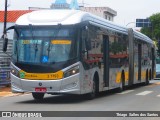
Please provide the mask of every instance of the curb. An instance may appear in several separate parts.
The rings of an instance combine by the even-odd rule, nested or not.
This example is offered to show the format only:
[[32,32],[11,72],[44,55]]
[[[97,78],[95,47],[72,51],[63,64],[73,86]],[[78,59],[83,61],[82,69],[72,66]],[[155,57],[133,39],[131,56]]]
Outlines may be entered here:
[[12,97],[16,96],[23,95],[23,93],[19,93],[15,94],[14,93],[10,93],[10,94],[2,96],[0,96],[0,97],[4,98],[2,97]]
[[24,93],[12,93],[11,88],[10,87],[2,86],[0,88],[0,98],[3,97],[11,97],[21,95]]

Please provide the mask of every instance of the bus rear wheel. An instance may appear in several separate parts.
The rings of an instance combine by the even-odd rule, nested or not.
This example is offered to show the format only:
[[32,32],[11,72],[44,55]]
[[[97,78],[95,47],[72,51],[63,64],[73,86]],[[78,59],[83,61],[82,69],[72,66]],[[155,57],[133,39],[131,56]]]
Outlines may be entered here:
[[148,70],[146,72],[146,80],[145,85],[148,85],[149,83]]
[[33,98],[36,100],[42,100],[44,97],[44,93],[32,93]]

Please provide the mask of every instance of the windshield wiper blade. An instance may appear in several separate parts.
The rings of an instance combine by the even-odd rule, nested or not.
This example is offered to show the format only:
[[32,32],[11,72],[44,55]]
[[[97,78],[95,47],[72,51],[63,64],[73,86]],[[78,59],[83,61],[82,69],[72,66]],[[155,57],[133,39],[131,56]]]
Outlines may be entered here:
[[47,44],[49,44],[47,49],[48,53],[48,58],[49,60],[49,56],[51,49],[50,50],[51,45],[51,41]]
[[[32,40],[34,40],[33,29],[33,28],[32,24],[29,24],[30,32],[31,32]],[[35,60],[37,55],[38,50],[37,43],[38,43],[38,39],[36,42],[35,49]]]
[[[61,24],[60,26],[59,24],[56,32],[54,35],[53,39],[57,39],[56,38],[61,28]],[[48,53],[48,60],[49,58],[49,57],[51,49],[50,50],[51,44],[51,40],[50,40],[48,48],[47,47]]]

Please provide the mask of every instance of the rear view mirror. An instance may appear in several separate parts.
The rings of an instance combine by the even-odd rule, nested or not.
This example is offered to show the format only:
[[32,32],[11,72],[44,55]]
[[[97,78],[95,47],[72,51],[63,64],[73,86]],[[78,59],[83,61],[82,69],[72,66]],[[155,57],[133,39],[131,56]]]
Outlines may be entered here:
[[7,37],[3,39],[3,52],[6,52],[7,50],[8,42],[8,38]]

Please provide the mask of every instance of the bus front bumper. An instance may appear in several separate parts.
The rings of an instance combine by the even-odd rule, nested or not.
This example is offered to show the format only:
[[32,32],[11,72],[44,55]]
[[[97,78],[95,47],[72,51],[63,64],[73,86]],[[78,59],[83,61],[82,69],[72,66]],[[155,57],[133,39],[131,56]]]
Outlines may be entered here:
[[80,82],[79,75],[80,77],[79,73],[77,74],[76,74],[72,76],[58,80],[31,80],[21,79],[11,74],[11,84],[12,92],[17,93],[33,92],[37,92],[36,89],[39,88],[44,88],[47,90],[45,91],[40,91],[42,92],[50,94],[81,94],[80,87]]

